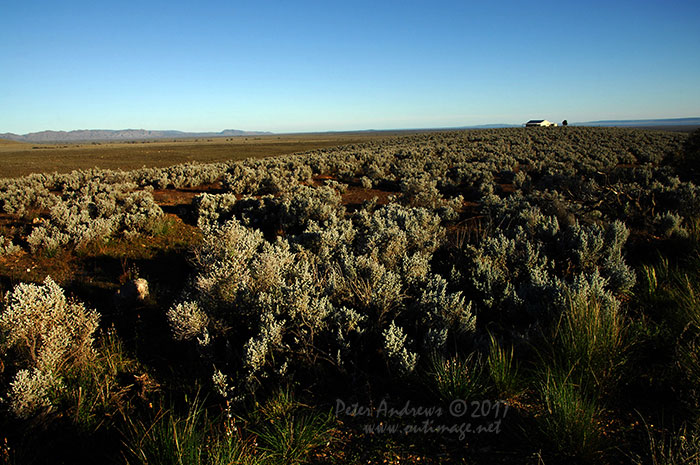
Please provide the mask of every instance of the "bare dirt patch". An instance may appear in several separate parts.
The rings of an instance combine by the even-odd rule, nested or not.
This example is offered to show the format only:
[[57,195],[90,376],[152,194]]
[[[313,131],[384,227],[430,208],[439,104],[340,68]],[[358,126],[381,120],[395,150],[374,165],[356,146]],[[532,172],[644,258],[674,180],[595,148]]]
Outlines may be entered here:
[[152,194],[155,202],[161,207],[168,206],[173,206],[190,205],[194,197],[202,193],[219,194],[224,192],[224,191],[220,182],[187,188],[155,189]]
[[367,189],[355,186],[350,186],[346,192],[341,196],[343,205],[345,206],[348,212],[353,212],[360,208],[365,201],[371,201],[376,197],[378,205],[388,205],[390,196],[396,195],[396,192],[387,191],[378,189]]

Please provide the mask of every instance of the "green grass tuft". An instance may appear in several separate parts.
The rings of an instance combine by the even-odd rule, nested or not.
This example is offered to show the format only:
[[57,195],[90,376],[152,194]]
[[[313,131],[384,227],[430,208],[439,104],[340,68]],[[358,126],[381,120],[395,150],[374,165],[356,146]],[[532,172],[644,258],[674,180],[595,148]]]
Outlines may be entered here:
[[471,354],[463,360],[458,357],[446,359],[435,355],[430,361],[429,381],[430,387],[441,400],[448,402],[457,399],[471,400],[483,396],[486,390],[484,369],[481,357],[475,354]]
[[207,441],[206,430],[207,416],[200,400],[195,399],[186,415],[182,417],[176,414],[173,409],[161,410],[152,422],[145,422],[128,418],[125,445],[128,452],[127,463],[131,464],[152,465],[200,465],[205,463],[205,456],[204,447]]
[[585,397],[579,386],[573,384],[566,373],[547,371],[544,375],[539,387],[539,393],[545,412],[536,418],[539,435],[548,443],[550,449],[558,456],[590,462],[600,457],[606,445],[597,419],[601,411],[594,401]]
[[487,362],[488,373],[495,389],[495,394],[502,398],[507,398],[516,396],[522,392],[522,381],[517,363],[514,359],[514,351],[512,346],[508,348],[503,347],[493,335],[489,333],[490,341],[490,349]]
[[554,353],[554,365],[560,371],[571,373],[570,377],[584,389],[597,395],[611,392],[617,387],[622,375],[622,369],[626,363],[629,344],[627,337],[627,326],[617,304],[612,304],[596,297],[592,298],[577,297],[571,298],[554,331],[552,345]]
[[289,465],[305,463],[313,451],[331,441],[330,430],[332,423],[332,416],[328,413],[318,413],[307,409],[295,401],[289,391],[281,391],[258,409],[255,416],[258,420],[258,425],[252,429],[260,441],[259,446],[265,457],[264,463],[272,465]]

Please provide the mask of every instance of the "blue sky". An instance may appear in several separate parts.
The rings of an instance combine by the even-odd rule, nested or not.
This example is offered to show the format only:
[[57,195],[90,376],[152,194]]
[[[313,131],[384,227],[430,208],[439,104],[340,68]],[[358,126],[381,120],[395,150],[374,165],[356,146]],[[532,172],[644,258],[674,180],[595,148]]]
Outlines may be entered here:
[[700,116],[700,1],[513,2],[427,1],[275,1],[123,2],[24,0],[3,3],[0,24],[0,132],[24,133],[45,130],[146,128],[197,131],[241,129],[283,132],[395,128],[444,127],[492,123],[520,123],[532,118],[577,121]]

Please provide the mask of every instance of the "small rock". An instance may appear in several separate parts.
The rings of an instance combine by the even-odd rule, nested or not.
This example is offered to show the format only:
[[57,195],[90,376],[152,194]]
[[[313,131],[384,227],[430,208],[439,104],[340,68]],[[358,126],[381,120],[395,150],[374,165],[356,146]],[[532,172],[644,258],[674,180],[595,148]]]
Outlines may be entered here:
[[143,301],[148,298],[149,294],[148,282],[143,278],[137,278],[126,283],[118,290],[115,296],[119,301],[126,302]]

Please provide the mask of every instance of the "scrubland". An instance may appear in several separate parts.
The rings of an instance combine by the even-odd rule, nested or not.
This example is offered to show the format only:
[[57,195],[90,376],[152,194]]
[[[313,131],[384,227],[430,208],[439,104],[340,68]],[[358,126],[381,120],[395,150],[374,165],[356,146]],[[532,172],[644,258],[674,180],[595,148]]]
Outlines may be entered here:
[[[700,454],[700,132],[686,134],[626,129],[566,127],[461,131],[385,136],[364,142],[281,156],[120,171],[93,169],[0,180],[0,289],[4,297],[0,319],[0,463],[260,464],[333,463],[697,463]],[[148,281],[149,295],[131,296],[126,290],[140,278]]]

